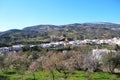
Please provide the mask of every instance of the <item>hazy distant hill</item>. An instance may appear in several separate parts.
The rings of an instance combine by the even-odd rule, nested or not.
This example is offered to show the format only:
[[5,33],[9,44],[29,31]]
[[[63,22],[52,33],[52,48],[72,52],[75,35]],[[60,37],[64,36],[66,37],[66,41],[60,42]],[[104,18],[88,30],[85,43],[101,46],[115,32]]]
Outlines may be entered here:
[[107,38],[120,37],[120,24],[111,23],[105,22],[97,22],[93,23],[78,23],[63,25],[39,25],[28,27],[25,28],[21,30],[15,29],[9,30],[4,32],[0,32],[0,38],[1,44],[14,44],[30,42],[31,43],[35,42],[35,41],[39,43],[39,42],[42,43],[39,41],[45,42],[49,42],[51,41],[50,37],[54,38],[51,40],[55,41],[59,40],[60,38],[58,37],[62,36],[70,38],[73,40],[78,39],[91,38],[89,39],[100,38]]

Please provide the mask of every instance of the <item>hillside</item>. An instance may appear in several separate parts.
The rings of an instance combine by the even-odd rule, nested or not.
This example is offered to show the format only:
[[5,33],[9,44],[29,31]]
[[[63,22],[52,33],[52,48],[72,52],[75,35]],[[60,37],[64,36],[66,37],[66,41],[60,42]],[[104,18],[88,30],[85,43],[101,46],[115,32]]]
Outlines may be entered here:
[[39,25],[27,27],[21,30],[15,29],[9,30],[4,32],[0,32],[0,42],[1,40],[0,44],[10,45],[15,44],[25,43],[26,44],[41,43],[53,41],[59,41],[61,36],[70,38],[72,40],[81,39],[90,38],[88,39],[101,38],[107,38],[120,37],[120,24],[111,23],[105,22],[98,22],[94,23],[78,23],[63,25]]

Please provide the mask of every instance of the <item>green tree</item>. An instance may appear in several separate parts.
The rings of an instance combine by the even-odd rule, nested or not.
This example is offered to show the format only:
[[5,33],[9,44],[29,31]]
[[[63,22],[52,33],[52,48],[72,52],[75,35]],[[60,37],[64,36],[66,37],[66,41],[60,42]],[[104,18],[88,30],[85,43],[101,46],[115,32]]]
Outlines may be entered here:
[[120,54],[118,53],[114,53],[110,52],[110,53],[104,55],[102,59],[103,65],[103,67],[107,67],[111,73],[113,73],[115,68],[117,68],[120,64]]

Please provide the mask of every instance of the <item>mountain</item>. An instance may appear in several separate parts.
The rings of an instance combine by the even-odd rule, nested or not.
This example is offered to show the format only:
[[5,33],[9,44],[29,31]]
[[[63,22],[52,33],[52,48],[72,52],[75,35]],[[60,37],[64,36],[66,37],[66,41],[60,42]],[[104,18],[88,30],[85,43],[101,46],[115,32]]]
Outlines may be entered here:
[[92,27],[103,28],[107,28],[111,29],[115,28],[116,31],[119,27],[120,30],[120,24],[111,23],[107,22],[96,22],[94,23],[84,23],[84,25],[91,26]]
[[24,31],[28,31],[26,30],[32,31],[36,31],[40,32],[41,31],[46,31],[44,32],[49,31],[57,30],[58,28],[58,26],[52,25],[37,25],[35,26],[27,27],[22,30]]
[[80,39],[88,38],[92,39],[97,38],[107,38],[120,37],[120,24],[111,23],[107,22],[92,22],[90,23],[78,23],[63,25],[37,25],[24,28],[22,30],[16,29],[9,30],[4,32],[0,32],[0,41],[1,41],[0,43],[3,44],[3,43],[6,44],[10,45],[15,44],[34,44],[39,43],[50,42],[51,40],[54,41],[59,41],[61,37],[61,36],[70,38],[71,40]]
[[4,32],[0,32],[0,36],[3,36],[12,34],[21,32],[21,30],[17,29],[12,29]]

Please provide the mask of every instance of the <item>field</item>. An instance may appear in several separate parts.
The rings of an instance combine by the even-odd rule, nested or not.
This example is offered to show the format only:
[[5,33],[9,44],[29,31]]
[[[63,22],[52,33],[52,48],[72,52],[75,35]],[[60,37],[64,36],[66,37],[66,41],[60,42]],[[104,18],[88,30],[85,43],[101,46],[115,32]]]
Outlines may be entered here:
[[6,72],[0,72],[0,80],[116,80],[120,80],[120,74],[114,74],[102,72],[93,72],[95,73],[90,72],[78,71],[76,71],[71,74],[70,73],[66,79],[65,79],[63,74],[56,71],[54,71],[54,79],[53,78],[53,77],[50,72],[45,70],[41,71],[38,71],[34,73],[28,74],[23,74],[23,75],[16,71],[17,70],[12,71],[14,70]]

